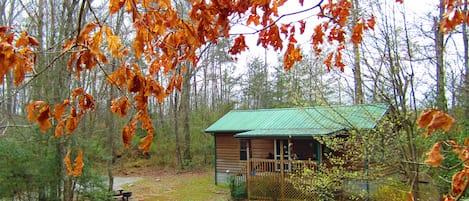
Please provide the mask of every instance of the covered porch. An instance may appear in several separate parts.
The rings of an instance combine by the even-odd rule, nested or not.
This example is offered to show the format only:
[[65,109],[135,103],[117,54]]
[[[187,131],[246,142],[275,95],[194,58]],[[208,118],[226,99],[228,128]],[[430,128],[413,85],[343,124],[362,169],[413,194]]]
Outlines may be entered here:
[[[309,200],[308,195],[294,187],[294,183],[301,183],[297,177],[294,182],[290,176],[293,174],[297,174],[306,169],[317,171],[321,164],[325,161],[324,153],[329,150],[313,138],[310,133],[310,138],[296,136],[296,137],[285,138],[284,136],[277,136],[271,139],[245,138],[240,138],[240,154],[244,154],[246,160],[245,167],[242,168],[242,173],[240,174],[246,183],[246,187],[248,199],[271,200],[271,199],[282,200]],[[260,149],[259,141],[264,141],[269,140],[272,147],[267,146]]]

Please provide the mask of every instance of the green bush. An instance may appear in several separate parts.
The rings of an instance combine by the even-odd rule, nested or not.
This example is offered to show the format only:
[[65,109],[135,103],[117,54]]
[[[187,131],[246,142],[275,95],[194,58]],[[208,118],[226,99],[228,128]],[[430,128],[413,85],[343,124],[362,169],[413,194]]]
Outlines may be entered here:
[[243,200],[247,198],[247,192],[246,183],[237,179],[236,176],[231,176],[229,177],[228,178],[228,182],[232,199],[236,201]]

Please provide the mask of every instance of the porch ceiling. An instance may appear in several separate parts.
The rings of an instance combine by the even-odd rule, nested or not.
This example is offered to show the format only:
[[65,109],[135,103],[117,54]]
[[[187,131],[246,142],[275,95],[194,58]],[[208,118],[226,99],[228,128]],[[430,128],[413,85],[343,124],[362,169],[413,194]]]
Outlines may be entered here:
[[234,137],[241,138],[273,138],[278,137],[278,138],[301,137],[310,137],[327,135],[335,133],[343,129],[336,128],[334,129],[317,128],[315,129],[265,129],[255,130],[244,132],[234,135]]

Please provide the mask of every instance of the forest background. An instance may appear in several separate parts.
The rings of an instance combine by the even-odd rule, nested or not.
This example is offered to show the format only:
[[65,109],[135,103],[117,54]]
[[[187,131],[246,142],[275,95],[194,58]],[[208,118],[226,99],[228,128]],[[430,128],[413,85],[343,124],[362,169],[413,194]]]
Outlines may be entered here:
[[[329,21],[318,17],[320,1],[303,7],[289,6],[280,17],[272,14],[281,31],[280,24],[298,24],[297,32],[306,32],[310,37],[291,39],[293,30],[282,32],[285,46],[260,40],[254,44],[260,34],[272,28],[247,15],[230,17],[229,25],[236,28],[220,35],[231,36],[207,41],[189,54],[183,46],[176,63],[168,70],[152,72],[152,59],[133,40],[141,34],[135,28],[136,11],[130,4],[116,3],[120,8],[113,7],[112,2],[72,0],[68,1],[42,0],[32,1],[0,0],[0,18],[2,41],[16,42],[21,40],[8,39],[7,32],[17,37],[25,36],[22,31],[27,30],[29,42],[15,47],[18,53],[21,47],[34,46],[34,68],[25,72],[9,71],[3,63],[2,70],[0,132],[0,190],[1,197],[30,196],[48,199],[73,196],[73,192],[88,196],[99,196],[88,189],[103,188],[98,177],[106,173],[112,179],[114,168],[126,169],[128,165],[137,165],[143,159],[156,169],[207,169],[213,165],[213,138],[203,133],[205,128],[231,109],[251,109],[345,104],[386,103],[391,106],[388,129],[392,130],[379,152],[386,154],[385,164],[402,172],[405,186],[418,196],[419,173],[424,172],[435,179],[435,184],[442,193],[447,192],[453,171],[430,170],[420,164],[425,160],[426,151],[437,137],[426,141],[417,128],[416,122],[419,112],[425,108],[435,107],[453,115],[460,125],[450,134],[454,139],[463,140],[467,132],[466,121],[469,109],[468,79],[469,73],[467,29],[465,23],[458,22],[448,25],[445,21],[456,19],[454,9],[463,11],[467,17],[467,1],[426,1],[420,4],[397,1],[351,1],[346,23],[339,22],[347,38],[319,44],[314,39],[317,26]],[[127,102],[139,89],[109,80],[120,78],[114,72],[121,68],[121,63],[126,55],[131,55],[126,62],[141,66],[131,70],[151,73],[153,79],[162,85],[168,85],[165,95],[145,99],[145,113],[137,102]],[[64,138],[38,120],[39,127],[27,121],[28,117],[27,106],[33,104],[33,110],[45,106],[39,100],[65,105],[83,100],[76,108],[70,108],[70,113],[75,113],[76,128],[71,129],[66,120],[61,125],[59,116],[50,126],[63,128],[67,123]],[[101,29],[108,39],[106,43],[116,45],[107,47],[106,55],[91,47],[91,52],[99,56],[90,62],[97,67],[91,68],[90,63],[80,63],[81,46],[66,42],[73,38],[87,42],[88,33],[100,33],[88,22],[99,21],[99,27],[111,26]],[[70,168],[63,158],[82,158],[86,165],[79,177],[69,175]],[[180,15],[187,18],[195,3],[191,1],[171,1],[170,3]],[[246,36],[249,49],[245,50],[239,36]],[[127,135],[125,128],[134,131],[136,137]],[[163,34],[170,31],[163,29],[153,31]],[[136,127],[135,119],[141,120],[141,127]],[[133,115],[146,113],[142,116],[126,116],[127,112]],[[161,41],[170,42],[168,34]],[[255,46],[267,46],[266,51]],[[83,189],[73,189],[79,183]],[[331,33],[324,25],[324,32]],[[21,74],[25,80],[17,80]],[[357,33],[356,27],[363,26]]]

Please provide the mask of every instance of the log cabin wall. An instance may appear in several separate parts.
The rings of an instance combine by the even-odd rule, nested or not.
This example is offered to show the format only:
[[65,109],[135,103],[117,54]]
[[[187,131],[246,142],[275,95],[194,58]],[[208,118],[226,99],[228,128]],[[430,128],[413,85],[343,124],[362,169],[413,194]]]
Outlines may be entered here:
[[269,157],[269,153],[273,155],[272,156],[273,158],[274,150],[274,140],[272,139],[251,139],[252,158],[261,159],[268,159]]
[[240,144],[239,139],[233,137],[234,134],[215,134],[216,152],[216,168],[215,172],[216,178],[216,183],[218,184],[222,183],[226,183],[229,175],[232,174],[236,174],[242,170],[242,168],[246,166],[246,161],[240,161]]
[[[240,139],[233,137],[234,134],[215,134],[216,152],[216,183],[225,183],[227,180],[230,174],[237,174],[241,172],[243,173],[245,172],[246,162],[245,160],[240,160]],[[252,158],[265,159],[269,158],[269,153],[273,154],[274,150],[274,143],[273,139],[251,139],[250,142],[251,143],[250,150]]]

